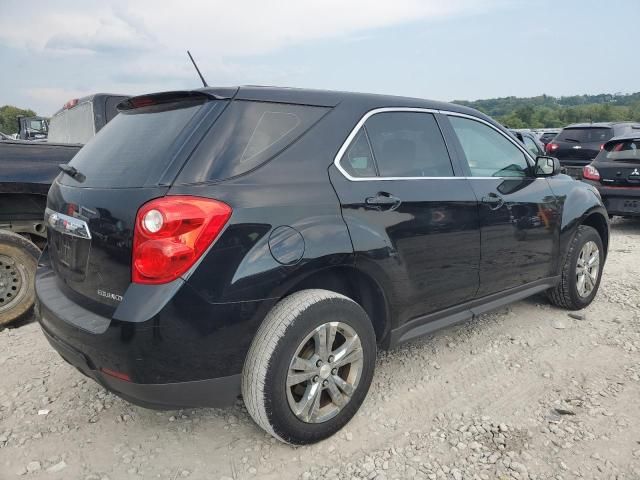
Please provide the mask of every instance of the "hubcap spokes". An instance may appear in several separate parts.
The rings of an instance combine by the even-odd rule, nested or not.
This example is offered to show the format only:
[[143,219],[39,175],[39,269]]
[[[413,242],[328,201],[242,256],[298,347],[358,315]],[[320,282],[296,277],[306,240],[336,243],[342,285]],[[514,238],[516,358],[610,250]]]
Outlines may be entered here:
[[357,387],[362,372],[363,354],[360,339],[354,330],[347,324],[340,322],[328,322],[318,327],[305,338],[298,347],[290,365],[286,381],[287,398],[292,412],[301,420],[307,423],[322,423],[336,416],[350,400]]
[[582,297],[586,297],[590,295],[594,289],[596,285],[600,269],[600,255],[599,249],[595,242],[589,241],[582,247],[577,261],[576,270],[576,277],[578,294]]

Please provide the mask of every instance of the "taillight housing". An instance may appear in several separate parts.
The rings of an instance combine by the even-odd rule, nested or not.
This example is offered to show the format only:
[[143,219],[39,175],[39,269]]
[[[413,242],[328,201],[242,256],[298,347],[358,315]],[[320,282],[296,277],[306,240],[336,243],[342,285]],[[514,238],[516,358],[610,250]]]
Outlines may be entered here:
[[232,208],[219,200],[189,196],[167,196],[150,201],[143,205],[137,213],[134,233],[132,263],[132,282],[142,284],[162,284],[175,280],[191,268],[218,236],[231,216]]
[[558,149],[559,147],[559,145],[554,143],[551,143],[551,142],[546,145],[546,149],[547,153],[550,153]]
[[584,179],[592,180],[596,181],[600,180],[600,176],[599,172],[596,168],[591,165],[587,165],[583,167],[583,170],[582,175]]

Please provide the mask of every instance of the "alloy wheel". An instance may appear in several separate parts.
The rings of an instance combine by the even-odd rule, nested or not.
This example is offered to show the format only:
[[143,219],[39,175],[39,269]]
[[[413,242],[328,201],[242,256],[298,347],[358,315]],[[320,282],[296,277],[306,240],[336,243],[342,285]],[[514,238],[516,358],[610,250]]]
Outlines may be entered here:
[[314,329],[299,345],[290,363],[286,381],[287,398],[290,408],[297,418],[307,423],[320,423],[325,422],[336,416],[349,402],[359,383],[363,367],[363,352],[360,338],[350,326],[341,322],[328,322]]
[[594,241],[589,241],[584,244],[577,259],[576,271],[577,289],[579,295],[584,298],[589,296],[596,286],[600,268],[600,253],[598,247]]

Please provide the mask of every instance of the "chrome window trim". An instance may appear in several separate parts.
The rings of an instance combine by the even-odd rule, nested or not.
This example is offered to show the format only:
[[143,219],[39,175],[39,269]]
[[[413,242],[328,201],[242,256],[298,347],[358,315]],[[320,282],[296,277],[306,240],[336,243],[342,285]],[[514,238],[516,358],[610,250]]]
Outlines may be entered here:
[[434,180],[439,179],[456,180],[479,179],[519,178],[521,177],[477,177],[455,176],[427,177],[384,177],[380,176],[370,177],[353,177],[340,165],[340,161],[346,151],[366,121],[372,116],[380,113],[395,112],[414,112],[432,114],[438,113],[449,116],[456,116],[480,122],[486,125],[502,135],[524,154],[525,160],[531,169],[533,163],[532,158],[525,148],[520,146],[516,140],[512,138],[490,123],[480,118],[470,115],[452,111],[431,109],[415,107],[384,107],[373,109],[365,113],[352,130],[338,151],[334,159],[333,164],[347,180],[356,182],[361,181],[415,180]]

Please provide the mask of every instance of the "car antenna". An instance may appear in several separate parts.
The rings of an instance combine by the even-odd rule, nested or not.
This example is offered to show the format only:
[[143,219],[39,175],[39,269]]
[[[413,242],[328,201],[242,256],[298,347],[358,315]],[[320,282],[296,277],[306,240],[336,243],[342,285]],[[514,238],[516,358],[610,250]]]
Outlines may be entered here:
[[187,53],[197,72],[202,82],[204,87],[208,87],[208,85],[200,71],[197,65],[190,52],[187,49]]

